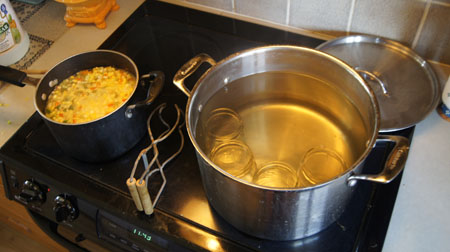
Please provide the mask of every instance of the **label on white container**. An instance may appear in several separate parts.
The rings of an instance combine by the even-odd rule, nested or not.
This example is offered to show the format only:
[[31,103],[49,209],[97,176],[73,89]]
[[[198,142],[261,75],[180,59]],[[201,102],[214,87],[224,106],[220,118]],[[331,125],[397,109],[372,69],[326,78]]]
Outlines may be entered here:
[[442,94],[442,102],[448,107],[450,107],[450,75],[445,85],[444,90]]
[[450,118],[450,75],[445,85],[444,90],[442,94],[442,103],[441,107],[442,113],[445,117]]
[[0,53],[8,50],[12,48],[21,42],[24,35],[24,33],[21,27],[20,22],[17,17],[12,7],[8,1],[0,0]]

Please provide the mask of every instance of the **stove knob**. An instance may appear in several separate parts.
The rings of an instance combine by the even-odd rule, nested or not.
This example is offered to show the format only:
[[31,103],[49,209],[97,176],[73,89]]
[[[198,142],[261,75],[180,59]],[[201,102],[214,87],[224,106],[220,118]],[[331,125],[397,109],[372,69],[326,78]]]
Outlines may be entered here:
[[70,222],[74,220],[78,217],[79,213],[77,206],[75,204],[76,202],[74,197],[67,195],[63,194],[57,196],[54,201],[55,204],[53,210],[55,214],[55,217],[57,222],[68,221]]
[[46,196],[45,197],[45,192],[42,190],[40,185],[36,182],[32,180],[26,180],[23,185],[20,194],[15,196],[15,199],[27,205],[31,204],[36,205],[40,205],[45,202]]

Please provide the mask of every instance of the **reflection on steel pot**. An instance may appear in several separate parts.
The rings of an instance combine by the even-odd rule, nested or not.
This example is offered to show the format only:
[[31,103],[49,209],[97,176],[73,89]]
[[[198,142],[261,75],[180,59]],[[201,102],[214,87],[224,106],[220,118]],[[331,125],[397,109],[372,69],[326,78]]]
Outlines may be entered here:
[[[159,71],[150,72],[139,79],[139,72],[133,61],[124,54],[109,50],[96,50],[78,54],[65,59],[50,70],[39,80],[28,77],[26,73],[4,67],[0,69],[0,79],[19,86],[26,84],[37,84],[35,96],[35,105],[36,109],[43,119],[52,134],[64,152],[80,160],[90,162],[102,162],[111,160],[121,155],[133,147],[144,135],[146,131],[146,121],[148,113],[147,107],[158,95],[164,83],[164,74]],[[44,112],[47,100],[50,94],[59,83],[70,76],[82,70],[90,69],[100,66],[110,66],[127,71],[136,77],[136,83],[131,96],[120,106],[115,110],[104,116],[95,120],[83,123],[62,123],[49,119]]]
[[[302,238],[316,233],[324,229],[339,218],[352,194],[356,180],[367,180],[386,183],[395,178],[403,168],[407,156],[409,143],[406,138],[394,136],[378,136],[379,124],[379,113],[377,101],[372,91],[357,72],[339,59],[317,50],[292,46],[268,46],[251,49],[234,54],[217,63],[206,54],[201,54],[187,62],[176,74],[173,81],[189,97],[186,110],[186,123],[189,136],[196,149],[202,180],[209,202],[218,213],[239,230],[256,237],[273,240],[290,240]],[[329,175],[327,181],[310,179],[308,183],[301,183],[285,188],[267,186],[268,179],[264,177],[265,185],[258,185],[250,181],[235,177],[211,161],[207,152],[205,123],[210,112],[221,107],[230,108],[238,113],[243,123],[243,140],[252,150],[257,169],[274,162],[282,163],[297,169],[297,174],[304,174],[299,170],[305,155],[310,150],[316,148],[331,150],[339,156],[333,163],[347,166],[334,169],[340,173]],[[377,141],[394,141],[395,146],[382,172],[376,175],[360,175],[364,161]],[[185,87],[184,80],[205,62],[213,66],[200,77],[191,91]],[[312,171],[310,166],[309,174],[319,174],[323,180],[323,173]]]

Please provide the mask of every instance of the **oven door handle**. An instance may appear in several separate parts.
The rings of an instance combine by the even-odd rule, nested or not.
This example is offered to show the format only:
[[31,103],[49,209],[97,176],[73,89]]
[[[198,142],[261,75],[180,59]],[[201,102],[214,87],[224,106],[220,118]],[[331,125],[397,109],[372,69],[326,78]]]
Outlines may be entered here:
[[72,252],[87,252],[89,251],[85,249],[68,240],[59,234],[57,232],[57,226],[59,225],[51,221],[46,218],[41,216],[36,213],[33,212],[28,209],[26,209],[28,213],[36,224],[38,225],[40,229],[56,242],[60,244]]

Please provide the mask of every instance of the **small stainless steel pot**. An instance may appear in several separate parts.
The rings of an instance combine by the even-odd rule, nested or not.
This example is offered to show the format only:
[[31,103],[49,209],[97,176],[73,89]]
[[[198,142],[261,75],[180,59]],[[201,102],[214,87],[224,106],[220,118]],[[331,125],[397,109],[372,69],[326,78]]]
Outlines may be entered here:
[[[354,190],[357,180],[365,180],[383,183],[387,183],[394,179],[403,168],[407,157],[409,142],[405,137],[378,135],[379,125],[379,111],[375,96],[364,80],[354,69],[335,57],[313,49],[291,46],[265,46],[244,51],[231,55],[217,63],[206,54],[200,54],[182,66],[173,79],[174,84],[188,96],[186,112],[186,123],[189,136],[195,147],[203,184],[209,202],[218,213],[236,228],[252,236],[273,240],[293,240],[312,235],[324,229],[337,220],[344,210]],[[211,161],[198,142],[198,122],[205,105],[216,92],[235,80],[251,75],[270,71],[292,72],[312,76],[334,84],[346,94],[346,99],[357,107],[364,121],[368,133],[366,138],[360,139],[363,149],[347,170],[332,180],[312,187],[279,189],[261,186],[233,177]],[[382,172],[376,175],[365,175],[361,173],[364,161],[377,141],[395,141],[395,146],[388,159]],[[191,91],[184,85],[184,80],[206,62],[212,65],[199,79]],[[288,93],[296,92],[294,86]],[[251,89],[260,90],[263,86]]]
[[[43,119],[52,134],[64,152],[77,159],[88,162],[102,162],[111,160],[121,155],[130,149],[142,138],[146,131],[147,110],[145,105],[149,105],[158,95],[164,83],[164,74],[159,71],[150,72],[140,78],[138,70],[134,62],[124,54],[110,50],[96,50],[82,53],[72,56],[60,62],[51,69],[40,79],[30,78],[23,72],[5,67],[0,68],[0,80],[20,86],[27,84],[36,85],[35,102],[36,109]],[[84,123],[73,124],[56,122],[46,117],[44,112],[47,99],[57,84],[73,74],[85,69],[90,69],[98,66],[112,66],[126,70],[136,77],[136,84],[132,96],[114,111],[96,120]],[[144,83],[143,79],[149,79],[149,84]]]

